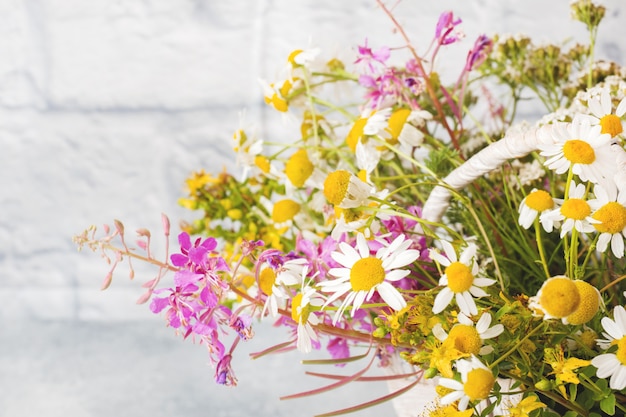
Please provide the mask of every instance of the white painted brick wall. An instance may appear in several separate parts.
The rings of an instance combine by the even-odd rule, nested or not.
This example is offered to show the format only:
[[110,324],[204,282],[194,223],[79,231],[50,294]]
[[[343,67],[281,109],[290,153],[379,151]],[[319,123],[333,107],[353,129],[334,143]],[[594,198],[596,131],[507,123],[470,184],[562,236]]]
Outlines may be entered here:
[[[224,166],[233,168],[230,137],[238,125],[238,111],[247,107],[249,117],[269,132],[257,77],[272,79],[290,50],[313,44],[350,60],[353,48],[368,36],[371,45],[401,45],[401,39],[390,32],[391,24],[371,0],[250,0],[246,1],[172,0],[0,0],[0,318],[111,320],[150,318],[147,308],[134,306],[141,281],[128,282],[122,272],[107,293],[97,290],[107,269],[95,254],[77,253],[70,237],[91,224],[109,223],[114,217],[123,220],[131,230],[141,227],[160,230],[160,212],[168,213],[173,221],[194,216],[176,205],[188,172],[201,168],[217,173]],[[452,48],[459,63],[479,33],[512,32],[534,33],[536,40],[557,41],[570,34],[580,41],[586,39],[583,24],[569,20],[568,0],[528,0],[404,1],[396,13],[419,48],[428,43],[439,13],[450,8],[463,18],[467,41]],[[598,55],[626,65],[626,7],[622,0],[605,0],[609,11],[601,30]]]

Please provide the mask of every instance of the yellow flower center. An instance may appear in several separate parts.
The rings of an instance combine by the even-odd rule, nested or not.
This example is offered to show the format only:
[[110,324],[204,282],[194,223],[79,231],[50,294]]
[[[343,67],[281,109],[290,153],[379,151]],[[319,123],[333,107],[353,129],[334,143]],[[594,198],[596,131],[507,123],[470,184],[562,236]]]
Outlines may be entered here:
[[626,208],[619,203],[615,202],[609,202],[595,212],[592,217],[602,222],[598,224],[594,224],[594,227],[601,233],[606,233],[613,234],[620,233],[626,226]]
[[243,145],[246,141],[247,140],[247,136],[243,130],[244,129],[239,129],[233,134],[233,138],[236,142],[237,141],[238,146],[239,146]]
[[570,198],[564,202],[560,209],[561,214],[567,218],[577,220],[583,220],[591,214],[591,209],[589,205],[585,200],[573,198]]
[[299,323],[303,312],[302,311],[298,312],[299,308],[300,308],[303,296],[303,295],[304,294],[300,293],[295,296],[294,296],[292,300],[291,315],[292,319],[297,323]]
[[471,401],[486,399],[491,391],[495,382],[493,374],[489,371],[481,368],[477,368],[469,372],[467,376],[467,381],[464,385],[464,391]]
[[473,409],[466,410],[462,411],[458,411],[456,405],[448,405],[444,406],[438,406],[434,409],[429,412],[429,417],[471,417],[473,413]]
[[302,187],[306,181],[311,175],[313,173],[314,167],[308,157],[306,150],[300,149],[291,156],[285,165],[285,174],[294,186],[298,187]]
[[276,279],[276,275],[272,268],[267,267],[260,272],[258,280],[259,280],[259,287],[264,294],[268,295],[272,295],[272,288],[274,284]]
[[278,201],[274,204],[272,214],[272,220],[277,223],[285,222],[293,219],[296,214],[300,211],[300,204],[290,199],[286,199]]
[[466,265],[460,262],[452,262],[449,266],[445,268],[445,273],[447,277],[448,281],[448,286],[453,292],[457,293],[461,293],[469,290],[473,283],[474,277],[472,273],[470,268]]
[[546,282],[541,290],[541,294],[539,302],[542,308],[550,315],[557,318],[567,317],[576,310],[580,302],[580,295],[577,287],[571,279],[564,277],[553,277]]
[[584,331],[579,335],[579,337],[580,343],[584,346],[588,348],[590,350],[594,349],[594,348],[596,344],[596,340],[598,337],[597,333],[593,330],[592,329],[588,329]]
[[601,131],[602,134],[609,133],[613,138],[623,132],[622,124],[620,118],[612,114],[608,114],[610,115],[606,115],[600,119]]
[[[287,97],[290,91],[293,86],[292,82],[289,80],[285,80],[283,84],[280,88],[279,91],[282,97]],[[285,101],[285,110],[283,111],[286,111],[286,107],[287,105],[285,100],[282,101]]]
[[625,336],[618,340],[617,342],[618,350],[617,348],[616,355],[617,359],[621,362],[622,365],[626,365],[626,336]]
[[472,326],[457,324],[451,330],[445,342],[450,341],[456,349],[464,353],[477,355],[482,347],[482,341],[477,330]]
[[354,153],[359,140],[363,135],[363,130],[368,120],[367,118],[360,118],[356,120],[346,138],[346,143]]
[[281,112],[286,112],[288,109],[288,105],[286,101],[282,98],[278,96],[279,95],[275,93],[270,97],[265,96],[265,101],[268,105],[272,105],[275,109]]
[[262,155],[256,155],[254,161],[255,165],[263,172],[267,174],[270,170],[270,164],[269,159]]
[[576,139],[566,141],[563,147],[563,151],[565,158],[574,164],[578,163],[581,164],[592,164],[595,160],[595,153],[593,149],[590,144],[585,141]]
[[399,109],[392,113],[388,121],[388,130],[391,135],[392,140],[392,144],[397,142],[397,140],[411,112],[409,109]]
[[323,191],[325,196],[330,203],[334,205],[339,205],[347,195],[350,182],[351,174],[347,171],[343,170],[339,170],[330,173],[327,177],[324,183],[324,189]]
[[535,190],[526,196],[525,204],[530,208],[540,212],[550,209],[554,207],[554,201],[549,193],[543,190]]
[[368,291],[377,285],[383,282],[385,277],[385,271],[382,266],[382,260],[374,257],[369,257],[367,258],[363,258],[357,261],[352,267],[350,273],[350,281],[353,291]]
[[580,298],[578,306],[573,313],[567,316],[567,322],[573,325],[584,324],[591,320],[597,312],[600,306],[600,299],[599,294],[596,288],[590,284],[582,280],[575,280],[574,283],[578,290]]
[[287,61],[294,67],[300,66],[295,61],[295,59],[299,54],[303,52],[304,51],[300,49],[296,49],[289,54]]

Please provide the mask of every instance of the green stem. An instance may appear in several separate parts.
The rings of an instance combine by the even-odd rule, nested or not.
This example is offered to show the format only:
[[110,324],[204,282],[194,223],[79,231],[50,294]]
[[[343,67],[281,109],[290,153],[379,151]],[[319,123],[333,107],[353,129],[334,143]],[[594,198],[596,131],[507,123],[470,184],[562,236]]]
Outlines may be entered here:
[[546,259],[545,253],[545,249],[541,237],[541,228],[538,216],[534,222],[536,241],[542,265],[547,279],[551,277]]
[[518,342],[510,349],[506,353],[502,355],[492,363],[489,366],[490,369],[492,369],[498,364],[504,360],[513,353],[516,352],[523,343],[541,329],[545,327],[545,323],[546,322],[542,321],[522,339]]

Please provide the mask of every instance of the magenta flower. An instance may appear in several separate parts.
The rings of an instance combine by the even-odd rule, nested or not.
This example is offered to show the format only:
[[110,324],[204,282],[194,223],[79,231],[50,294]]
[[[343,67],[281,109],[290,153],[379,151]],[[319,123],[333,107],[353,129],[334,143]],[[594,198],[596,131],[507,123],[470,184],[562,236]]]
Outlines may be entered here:
[[212,237],[204,240],[197,238],[192,245],[189,233],[183,232],[179,234],[178,239],[182,253],[178,254],[172,254],[170,258],[173,265],[178,267],[192,269],[196,272],[206,271],[208,267],[207,262],[209,253],[213,251],[217,246],[217,241]]
[[230,327],[234,329],[243,340],[248,340],[252,338],[254,334],[251,324],[252,323],[252,319],[249,315],[245,314],[235,316],[234,314],[231,318],[230,323]]
[[375,71],[374,63],[385,65],[386,60],[390,57],[390,48],[386,46],[381,47],[381,48],[374,52],[371,48],[368,47],[368,41],[366,38],[364,46],[358,46],[358,57],[355,63],[364,63],[370,72],[374,73]]
[[468,53],[465,66],[465,71],[470,71],[472,70],[484,62],[488,55],[491,51],[493,43],[492,40],[483,34],[477,38],[472,49]]
[[459,18],[455,20],[454,16],[452,11],[446,11],[441,14],[438,21],[435,32],[435,37],[437,41],[440,45],[446,45],[451,44],[458,41],[464,37],[463,31],[458,30],[454,31],[456,26],[460,24],[463,21]]
[[237,380],[234,374],[234,372],[231,366],[231,362],[232,356],[229,354],[227,354],[219,361],[216,368],[215,377],[216,382],[223,385],[230,386],[237,386]]

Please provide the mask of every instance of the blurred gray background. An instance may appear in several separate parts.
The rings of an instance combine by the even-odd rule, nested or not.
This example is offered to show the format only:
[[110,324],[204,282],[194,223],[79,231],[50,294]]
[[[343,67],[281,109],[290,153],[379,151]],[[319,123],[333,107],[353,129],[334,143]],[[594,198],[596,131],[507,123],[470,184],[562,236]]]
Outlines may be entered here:
[[[235,170],[231,136],[239,126],[239,111],[247,109],[247,121],[256,124],[263,139],[285,140],[296,126],[277,125],[265,107],[257,78],[274,79],[291,50],[317,45],[325,56],[337,55],[350,65],[357,47],[368,37],[371,47],[402,45],[389,20],[372,0],[260,0],[222,1],[200,0],[0,0],[0,337],[0,417],[137,416],[304,417],[353,405],[386,393],[385,384],[358,384],[316,397],[282,402],[277,398],[326,383],[305,375],[298,353],[251,360],[246,355],[284,340],[285,333],[266,324],[257,328],[257,337],[237,351],[235,370],[240,383],[235,389],[215,385],[204,347],[182,340],[145,306],[135,305],[142,283],[153,276],[140,269],[134,281],[128,281],[122,268],[108,291],[98,290],[107,268],[95,253],[77,252],[71,237],[90,225],[122,220],[130,231],[142,227],[152,230],[158,242],[161,212],[170,216],[175,229],[179,220],[198,217],[176,205],[188,173],[201,168],[216,174],[225,167]],[[396,15],[421,52],[431,40],[438,15],[449,8],[462,18],[466,39],[446,52],[440,64],[444,71],[457,69],[479,33],[531,33],[535,41],[586,40],[584,25],[569,18],[569,0],[470,0],[404,1],[397,6]],[[608,12],[600,31],[597,56],[626,64],[626,6],[622,0],[604,0]],[[386,404],[360,413],[364,416],[393,416],[392,406]]]

